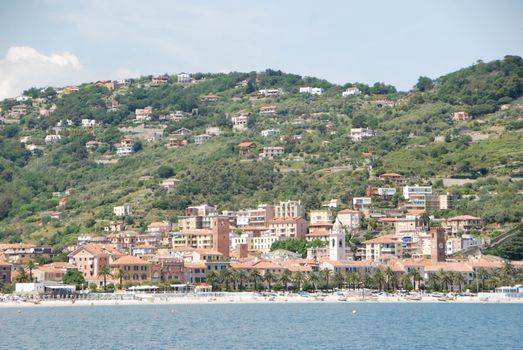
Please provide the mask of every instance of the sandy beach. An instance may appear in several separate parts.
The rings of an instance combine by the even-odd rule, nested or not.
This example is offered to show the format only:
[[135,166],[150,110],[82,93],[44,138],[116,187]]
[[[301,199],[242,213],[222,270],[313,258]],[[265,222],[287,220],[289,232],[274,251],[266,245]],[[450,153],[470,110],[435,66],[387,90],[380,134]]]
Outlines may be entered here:
[[334,295],[310,296],[304,297],[296,294],[269,296],[262,296],[250,293],[232,293],[231,295],[207,296],[186,295],[184,296],[163,296],[160,294],[136,294],[132,299],[127,298],[122,300],[96,300],[82,299],[73,301],[66,299],[41,300],[36,303],[30,300],[26,301],[0,301],[0,308],[52,307],[97,306],[138,305],[170,305],[193,304],[220,304],[243,303],[523,303],[523,299],[483,299],[473,296],[457,296],[453,298],[439,298],[428,295],[414,300],[395,295],[383,296],[369,296],[364,299],[360,296],[348,296]]

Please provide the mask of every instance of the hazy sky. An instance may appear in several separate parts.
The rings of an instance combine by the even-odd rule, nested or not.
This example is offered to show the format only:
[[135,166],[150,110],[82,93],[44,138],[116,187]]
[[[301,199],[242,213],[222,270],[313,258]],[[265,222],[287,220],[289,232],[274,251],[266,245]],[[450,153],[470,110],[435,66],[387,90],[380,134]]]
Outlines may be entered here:
[[420,74],[434,78],[473,63],[480,59],[486,61],[501,58],[508,53],[523,56],[523,1],[484,0],[384,1],[304,1],[267,0],[263,1],[110,1],[8,0],[0,2],[0,98],[14,96],[30,86],[62,85],[151,74],[201,71],[206,72],[248,71],[272,68],[298,74],[323,78],[336,83],[385,81],[403,90],[412,88]]

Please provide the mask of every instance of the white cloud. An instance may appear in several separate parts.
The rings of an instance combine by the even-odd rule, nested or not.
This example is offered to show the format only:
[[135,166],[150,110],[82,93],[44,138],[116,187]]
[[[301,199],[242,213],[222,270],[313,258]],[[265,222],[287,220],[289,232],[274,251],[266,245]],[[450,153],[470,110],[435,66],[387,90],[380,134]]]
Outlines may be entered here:
[[24,90],[33,87],[60,86],[80,82],[83,76],[83,68],[77,56],[69,52],[55,53],[48,55],[42,54],[32,47],[22,46],[17,46],[9,48],[4,58],[0,60],[0,99],[8,97],[13,97],[19,94]]

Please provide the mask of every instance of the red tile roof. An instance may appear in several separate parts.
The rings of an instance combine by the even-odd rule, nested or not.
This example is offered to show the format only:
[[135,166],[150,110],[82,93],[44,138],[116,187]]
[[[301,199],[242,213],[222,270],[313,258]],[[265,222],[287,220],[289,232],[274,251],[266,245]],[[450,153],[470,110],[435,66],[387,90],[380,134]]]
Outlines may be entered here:
[[448,221],[457,221],[474,220],[482,220],[480,219],[482,218],[469,215],[459,215],[461,216],[457,216],[449,218]]
[[151,263],[149,262],[134,256],[127,255],[119,258],[110,264],[115,266],[120,265],[150,265]]
[[387,235],[383,235],[369,240],[362,242],[365,244],[371,244],[390,243],[399,243],[399,239],[394,236],[393,234],[389,234]]

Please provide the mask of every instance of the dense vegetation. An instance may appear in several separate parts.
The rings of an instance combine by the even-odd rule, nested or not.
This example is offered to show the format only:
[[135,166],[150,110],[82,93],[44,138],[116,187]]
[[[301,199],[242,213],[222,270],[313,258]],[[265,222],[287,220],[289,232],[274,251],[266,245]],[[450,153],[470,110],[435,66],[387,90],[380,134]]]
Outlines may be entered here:
[[[339,197],[345,206],[350,206],[352,197],[365,195],[365,187],[384,185],[376,176],[385,172],[398,172],[412,177],[411,183],[432,184],[437,192],[453,192],[461,198],[455,210],[432,214],[439,218],[463,213],[482,216],[494,236],[523,217],[523,182],[517,180],[517,169],[523,165],[523,98],[523,63],[521,57],[507,56],[502,60],[474,65],[436,79],[421,77],[411,92],[400,92],[385,83],[335,85],[323,80],[270,70],[259,73],[194,74],[195,84],[171,83],[150,87],[151,77],[142,77],[114,90],[91,83],[82,85],[77,93],[59,94],[52,88],[41,89],[33,88],[24,93],[31,99],[21,102],[7,99],[0,103],[5,117],[11,107],[21,103],[30,107],[29,113],[20,117],[17,123],[0,125],[0,241],[30,240],[62,247],[83,232],[102,232],[102,227],[115,218],[112,213],[113,205],[130,204],[140,214],[129,220],[139,229],[144,229],[149,222],[163,219],[176,220],[186,206],[205,202],[223,209],[235,209],[292,198],[302,200],[309,209],[319,208],[323,202]],[[153,106],[152,120],[146,123],[150,127],[165,126],[164,138],[181,127],[192,129],[192,136],[185,136],[189,144],[183,148],[167,149],[164,142],[135,142],[135,154],[115,161],[115,146],[126,132],[121,128],[136,126],[134,110]],[[231,118],[243,110],[250,112],[249,131],[237,132],[232,129]],[[351,127],[370,127],[379,135],[353,143],[348,136]],[[285,157],[260,160],[257,154],[264,146],[285,146]],[[220,127],[222,134],[201,145],[193,145],[193,136],[204,132],[209,127]],[[463,186],[444,187],[442,180],[449,177],[475,179],[479,181]],[[267,98],[257,97],[257,91],[266,88],[281,88],[283,95]],[[301,94],[297,90],[302,86],[322,87],[325,91],[321,96]],[[61,198],[68,189],[70,193],[60,219],[52,218]],[[169,191],[159,185],[160,180],[175,176],[181,182]],[[455,111],[468,111],[474,119],[464,122],[453,121],[451,117]],[[396,196],[390,200],[374,199],[377,206],[393,207],[403,200]],[[239,154],[238,143],[249,140],[257,146],[245,154]],[[341,92],[352,86],[358,87],[363,95],[342,97]],[[277,116],[262,116],[259,107],[277,106]],[[260,130],[280,128],[280,137],[261,137]],[[41,148],[29,152],[19,140],[25,136],[31,137],[28,142]],[[45,144],[44,137],[58,131],[62,137],[58,142]],[[90,139],[103,143],[96,151],[88,151],[84,146]],[[93,119],[102,125],[88,128],[81,127],[81,119]],[[182,111],[186,117],[176,121],[164,120],[164,116]],[[385,99],[396,103],[393,107],[379,107],[372,101]],[[218,94],[218,102],[201,102],[200,96]],[[118,101],[119,107],[113,112],[106,108],[107,101]],[[39,116],[39,108],[54,109],[48,116]]]

